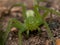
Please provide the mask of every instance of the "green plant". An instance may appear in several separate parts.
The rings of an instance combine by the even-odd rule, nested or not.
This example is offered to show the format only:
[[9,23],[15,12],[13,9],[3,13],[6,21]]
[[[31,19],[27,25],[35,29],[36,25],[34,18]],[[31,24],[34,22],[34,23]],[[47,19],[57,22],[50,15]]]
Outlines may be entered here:
[[3,38],[4,32],[0,30],[0,45],[4,45],[4,41]]
[[[27,11],[24,4],[20,4],[22,5],[18,4],[14,5],[15,6],[22,6],[23,12],[24,23],[22,23],[16,19],[14,18],[13,20],[13,18],[9,20],[8,25],[6,29],[6,32],[2,35],[4,36],[3,45],[4,45],[9,33],[12,26],[13,26],[19,29],[18,33],[19,39],[19,45],[22,45],[22,34],[25,30],[27,33],[28,36],[29,34],[29,30],[32,31],[38,29],[39,32],[39,29],[40,31],[39,26],[43,24],[46,26],[47,30],[46,30],[50,39],[52,40],[54,44],[55,44],[54,40],[55,42],[52,32],[51,34],[51,30],[50,30],[48,25],[46,21],[44,19],[48,14],[50,12],[60,15],[60,13],[59,13],[54,10],[44,7],[39,6],[37,3],[34,5],[34,10],[29,10]],[[40,15],[39,10],[39,9],[41,9],[47,11],[42,15],[44,16]]]

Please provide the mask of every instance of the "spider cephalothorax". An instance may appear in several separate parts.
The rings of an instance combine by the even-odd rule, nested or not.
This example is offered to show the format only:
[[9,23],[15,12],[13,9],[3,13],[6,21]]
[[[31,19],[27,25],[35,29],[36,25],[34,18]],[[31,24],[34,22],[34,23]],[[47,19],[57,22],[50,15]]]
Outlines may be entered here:
[[25,25],[27,30],[36,30],[39,26],[41,22],[42,25],[42,19],[41,18],[37,18],[34,14],[34,11],[32,10],[28,10],[26,13],[27,18],[24,20],[24,25]]

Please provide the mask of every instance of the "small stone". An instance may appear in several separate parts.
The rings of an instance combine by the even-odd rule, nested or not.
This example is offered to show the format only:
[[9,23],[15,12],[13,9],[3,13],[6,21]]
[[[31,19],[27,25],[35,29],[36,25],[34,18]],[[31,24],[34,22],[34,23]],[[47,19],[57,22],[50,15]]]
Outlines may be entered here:
[[17,30],[14,26],[11,30],[13,33],[13,31],[17,31]]
[[60,45],[60,39],[56,39],[56,45]]

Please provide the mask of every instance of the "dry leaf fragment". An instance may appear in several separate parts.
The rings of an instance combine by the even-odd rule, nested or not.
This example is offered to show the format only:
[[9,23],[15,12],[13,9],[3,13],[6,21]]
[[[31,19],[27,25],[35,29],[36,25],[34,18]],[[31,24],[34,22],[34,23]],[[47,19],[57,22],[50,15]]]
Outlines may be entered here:
[[46,40],[46,44],[44,45],[49,45],[49,40]]
[[56,39],[56,45],[60,45],[60,39]]

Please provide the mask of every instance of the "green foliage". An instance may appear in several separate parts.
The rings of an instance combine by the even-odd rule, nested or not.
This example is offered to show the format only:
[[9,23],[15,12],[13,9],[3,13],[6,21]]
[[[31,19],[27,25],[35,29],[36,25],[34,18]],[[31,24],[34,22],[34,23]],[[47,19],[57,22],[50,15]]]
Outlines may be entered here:
[[4,32],[0,30],[0,45],[4,45],[4,39],[3,41]]
[[6,40],[11,29],[12,24],[11,26],[12,22],[13,21],[9,20],[8,25],[6,29],[6,32],[3,32],[3,30],[1,31],[0,29],[0,45],[5,45]]
[[50,29],[46,21],[44,21],[44,25],[46,26],[47,31],[46,31],[49,37],[53,43],[53,45],[57,45],[55,44],[55,40],[53,34]]

